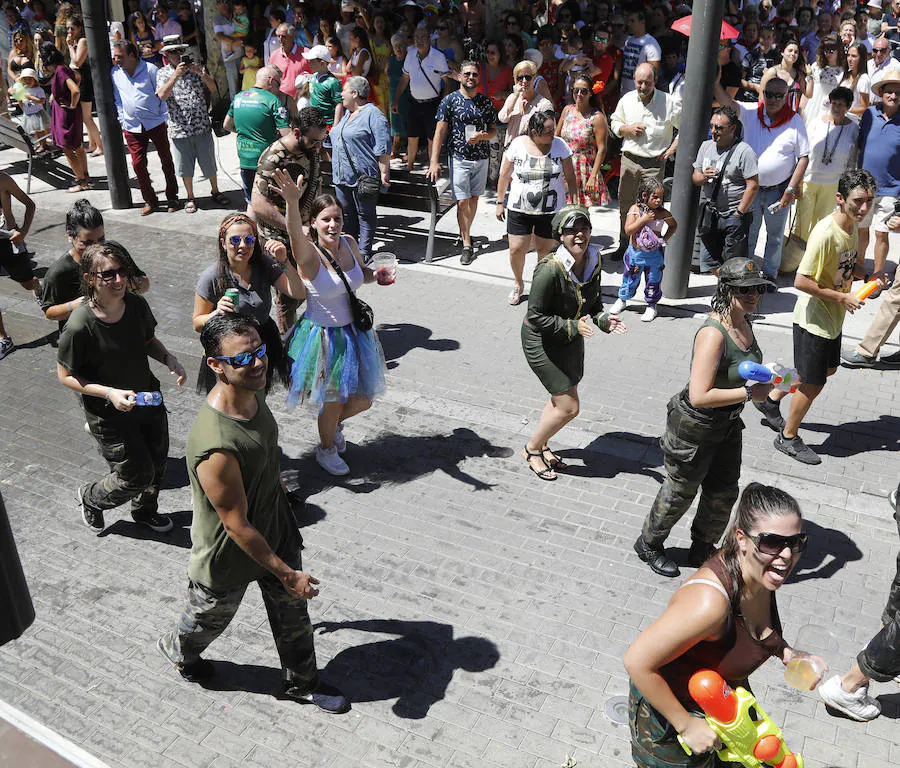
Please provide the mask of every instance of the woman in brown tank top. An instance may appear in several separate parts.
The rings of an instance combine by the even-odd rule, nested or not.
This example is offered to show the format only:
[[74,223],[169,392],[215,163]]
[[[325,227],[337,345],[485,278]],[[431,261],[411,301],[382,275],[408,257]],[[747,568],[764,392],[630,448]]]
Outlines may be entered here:
[[[746,678],[771,656],[776,656],[786,665],[795,653],[783,639],[774,592],[782,586],[807,545],[799,507],[792,495],[773,487],[752,483],[746,487],[738,503],[737,516],[727,534],[724,546],[675,592],[663,614],[640,634],[624,655],[624,664],[631,678],[629,709],[633,758],[639,768],[672,768],[676,766],[712,768],[716,763],[712,752],[722,747],[716,734],[709,728],[686,689],[691,675],[701,669],[714,669],[731,685],[746,685]],[[694,754],[686,756],[676,738],[680,734]]]

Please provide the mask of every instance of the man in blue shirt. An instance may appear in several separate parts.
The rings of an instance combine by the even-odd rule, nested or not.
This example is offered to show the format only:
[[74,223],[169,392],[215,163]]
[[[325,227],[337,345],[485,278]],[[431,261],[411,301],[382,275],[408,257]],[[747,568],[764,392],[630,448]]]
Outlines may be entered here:
[[114,99],[119,122],[122,127],[134,169],[145,204],[140,215],[148,215],[155,210],[159,202],[147,169],[147,150],[151,140],[160,159],[166,182],[167,211],[172,212],[178,210],[178,185],[168,138],[167,127],[168,112],[165,103],[156,95],[157,67],[140,59],[135,44],[129,41],[116,43],[113,48],[113,65],[112,75]]
[[449,152],[451,187],[457,206],[458,225],[463,247],[460,264],[470,265],[476,258],[471,242],[471,227],[476,213],[478,199],[485,189],[487,179],[490,153],[490,140],[495,136],[497,115],[490,99],[478,90],[480,73],[478,63],[466,60],[460,67],[461,88],[444,97],[437,110],[435,135],[431,147],[431,161],[427,176],[434,182],[440,174],[439,154],[448,132],[450,136]]

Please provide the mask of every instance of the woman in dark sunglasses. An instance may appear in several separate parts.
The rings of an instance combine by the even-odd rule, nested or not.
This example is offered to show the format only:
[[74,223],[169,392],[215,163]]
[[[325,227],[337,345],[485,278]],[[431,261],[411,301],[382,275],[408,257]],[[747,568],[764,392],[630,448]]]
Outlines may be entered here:
[[[741,496],[735,519],[721,548],[675,592],[662,615],[641,633],[622,658],[631,680],[629,702],[632,756],[638,768],[676,767],[711,768],[721,764],[713,752],[722,746],[716,733],[709,727],[689,693],[688,680],[699,668],[717,671],[732,688],[739,685],[749,689],[747,678],[772,656],[787,665],[797,654],[784,639],[774,592],[784,584],[807,544],[797,500],[781,489],[750,482]],[[688,757],[676,738],[680,735],[693,754]]]
[[119,245],[107,243],[91,245],[81,258],[86,300],[75,308],[64,327],[59,341],[57,371],[60,382],[80,395],[88,426],[110,468],[110,474],[98,481],[81,485],[78,497],[84,523],[98,534],[105,528],[103,512],[130,501],[133,520],[159,533],[172,529],[172,519],[158,514],[158,495],[166,463],[169,437],[166,410],[160,403],[137,406],[137,392],[158,392],[161,384],[149,367],[148,356],[165,365],[181,387],[187,377],[180,363],[155,336],[156,321],[145,299],[127,290],[130,281],[136,278],[132,261]]
[[[270,317],[272,288],[298,301],[306,297],[306,292],[295,266],[288,257],[284,244],[272,239],[267,240],[266,251],[262,249],[255,222],[242,213],[227,215],[220,225],[218,236],[218,259],[201,273],[196,283],[193,316],[193,329],[199,334],[210,319],[217,315],[234,312],[252,317],[259,323],[261,335],[268,348],[267,393],[276,376],[283,385],[287,384],[287,365],[281,338],[274,320]],[[216,383],[216,377],[203,356],[198,373],[197,390],[202,393],[208,393]],[[225,294],[228,289],[237,289],[238,303]]]
[[699,490],[700,499],[691,530],[690,567],[699,567],[707,560],[727,527],[731,510],[737,497],[742,455],[742,432],[744,425],[740,418],[745,403],[752,399],[761,403],[772,389],[772,385],[747,383],[738,373],[738,365],[745,360],[761,363],[763,358],[747,316],[755,312],[761,295],[770,284],[759,265],[751,259],[736,257],[727,260],[718,270],[718,284],[711,303],[711,313],[694,338],[689,384],[669,401],[666,429],[660,443],[664,453],[666,476],[634,545],[637,555],[655,572],[668,578],[680,575],[679,567],[665,552],[664,543],[671,530],[687,511]]

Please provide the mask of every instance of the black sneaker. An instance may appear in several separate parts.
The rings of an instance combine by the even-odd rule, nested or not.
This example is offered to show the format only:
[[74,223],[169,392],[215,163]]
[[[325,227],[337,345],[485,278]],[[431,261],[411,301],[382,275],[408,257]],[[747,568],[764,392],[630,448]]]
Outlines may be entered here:
[[460,265],[467,266],[473,263],[477,257],[474,253],[473,246],[469,245],[470,246],[463,246],[462,250],[462,254],[460,260]]
[[658,574],[670,578],[676,577],[680,575],[680,570],[675,562],[665,554],[665,549],[654,549],[644,541],[642,535],[634,543],[634,549],[642,561],[648,564],[651,569]]
[[841,352],[841,361],[844,366],[852,368],[870,368],[875,366],[876,362],[876,358],[863,355],[854,349],[852,352]]
[[190,682],[201,682],[210,679],[215,673],[215,667],[210,661],[200,658],[194,662],[186,664],[179,663],[172,659],[166,650],[164,644],[164,638],[160,637],[157,642],[156,647],[163,657],[172,664],[183,678]]
[[86,526],[96,533],[101,533],[105,528],[103,512],[88,505],[85,501],[85,491],[90,486],[89,482],[80,487],[77,494],[78,503],[81,510],[82,518]]
[[692,540],[688,558],[690,567],[695,568],[700,568],[717,550],[715,544],[698,540]]
[[894,366],[900,366],[900,351],[888,355],[880,357],[879,362],[885,365]]
[[817,465],[821,463],[821,458],[808,446],[803,441],[799,435],[789,439],[785,437],[782,432],[779,432],[774,441],[775,448],[789,456],[807,465]]
[[350,701],[340,690],[324,682],[320,682],[317,688],[312,692],[302,693],[290,682],[284,682],[283,696],[299,703],[312,703],[324,712],[331,714],[341,714],[350,710]]
[[139,513],[137,514],[133,513],[132,518],[136,523],[147,526],[156,532],[163,533],[173,529],[173,523],[170,517],[155,513],[143,514]]
[[12,352],[14,350],[15,346],[11,338],[9,337],[0,338],[0,359],[2,359]]
[[775,402],[768,398],[761,402],[754,401],[754,405],[763,416],[765,423],[772,429],[780,433],[785,425],[785,420],[780,412],[780,402]]

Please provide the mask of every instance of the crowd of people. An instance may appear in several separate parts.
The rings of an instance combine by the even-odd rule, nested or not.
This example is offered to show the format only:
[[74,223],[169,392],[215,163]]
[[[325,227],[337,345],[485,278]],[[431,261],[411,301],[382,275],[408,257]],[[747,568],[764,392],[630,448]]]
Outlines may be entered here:
[[[677,152],[687,39],[671,29],[687,9],[663,2],[522,4],[501,13],[501,35],[488,34],[483,1],[427,3],[299,2],[288,7],[222,0],[206,41],[202,9],[192,2],[128,0],[126,21],[109,23],[115,105],[147,216],[161,208],[146,157],[151,142],[161,163],[167,211],[197,213],[194,176],[198,164],[215,205],[234,207],[219,187],[210,103],[226,101],[223,129],[234,133],[246,208],[228,211],[218,228],[216,257],[197,277],[191,322],[203,348],[196,388],[204,397],[186,448],[194,511],[188,600],[176,627],[157,646],[186,680],[203,680],[215,671],[201,655],[233,618],[249,582],[259,582],[283,667],[284,695],[338,714],[350,706],[343,693],[319,678],[306,602],[317,595],[316,580],[301,568],[301,542],[278,471],[278,424],[265,402],[270,389],[282,389],[288,406],[311,405],[317,420],[316,462],[330,476],[347,476],[345,424],[385,392],[386,368],[371,309],[357,294],[363,284],[394,282],[394,266],[375,265],[377,206],[394,173],[417,173],[435,182],[447,170],[456,205],[461,265],[477,259],[472,230],[480,199],[493,187],[496,219],[505,221],[513,281],[507,303],[529,302],[521,327],[523,357],[550,397],[521,454],[536,479],[554,481],[569,468],[548,443],[577,415],[587,336],[626,333],[622,314],[644,280],[644,323],[657,318],[667,243],[679,227],[665,203],[667,167]],[[718,742],[687,695],[687,679],[700,663],[717,669],[735,686],[772,655],[791,662],[774,598],[807,544],[799,506],[788,493],[752,483],[740,494],[742,407],[751,400],[774,431],[777,450],[807,465],[822,461],[798,434],[803,420],[837,366],[871,367],[900,319],[900,276],[886,273],[889,231],[900,231],[900,119],[899,0],[884,2],[742,3],[727,0],[709,132],[691,165],[700,200],[698,270],[717,277],[709,316],[692,340],[689,382],[669,401],[663,438],[665,477],[633,548],[642,562],[665,578],[681,574],[663,543],[699,494],[688,561],[697,571],[628,651],[633,752],[638,766],[708,766]],[[154,315],[144,296],[152,282],[122,243],[106,240],[103,216],[87,199],[77,199],[65,217],[69,248],[38,281],[24,246],[36,205],[6,173],[0,175],[0,263],[59,326],[57,379],[80,397],[85,423],[111,471],[77,491],[82,520],[95,533],[106,529],[104,513],[130,502],[132,519],[160,534],[173,526],[158,504],[169,439],[167,414],[150,358],[164,365],[182,387],[186,369],[156,336]],[[40,0],[7,7],[0,43],[8,102],[37,145],[62,149],[74,175],[73,195],[93,189],[86,158],[106,151],[92,115],[93,90],[84,27],[77,4],[62,3],[52,15]],[[764,361],[750,322],[781,271],[794,272],[793,361],[802,381],[794,394],[742,378],[740,363]],[[900,674],[900,611],[896,579],[884,626],[847,675],[829,679],[819,691],[828,704],[862,721],[879,715],[866,683]],[[620,212],[618,243],[608,257],[623,262],[618,299],[605,311],[600,290],[602,254],[591,242],[591,212],[616,198]],[[876,281],[882,307],[863,341],[853,351],[840,348],[844,317],[864,304],[850,291],[854,280]],[[210,44],[224,68],[224,90],[211,74]],[[525,256],[534,249],[539,257],[526,295]],[[14,349],[0,317],[0,358]],[[864,259],[874,229],[874,270]],[[680,734],[695,754],[688,758],[674,737]],[[18,225],[12,199],[26,209]],[[754,258],[765,222],[761,262]],[[880,361],[900,366],[899,352]]]

